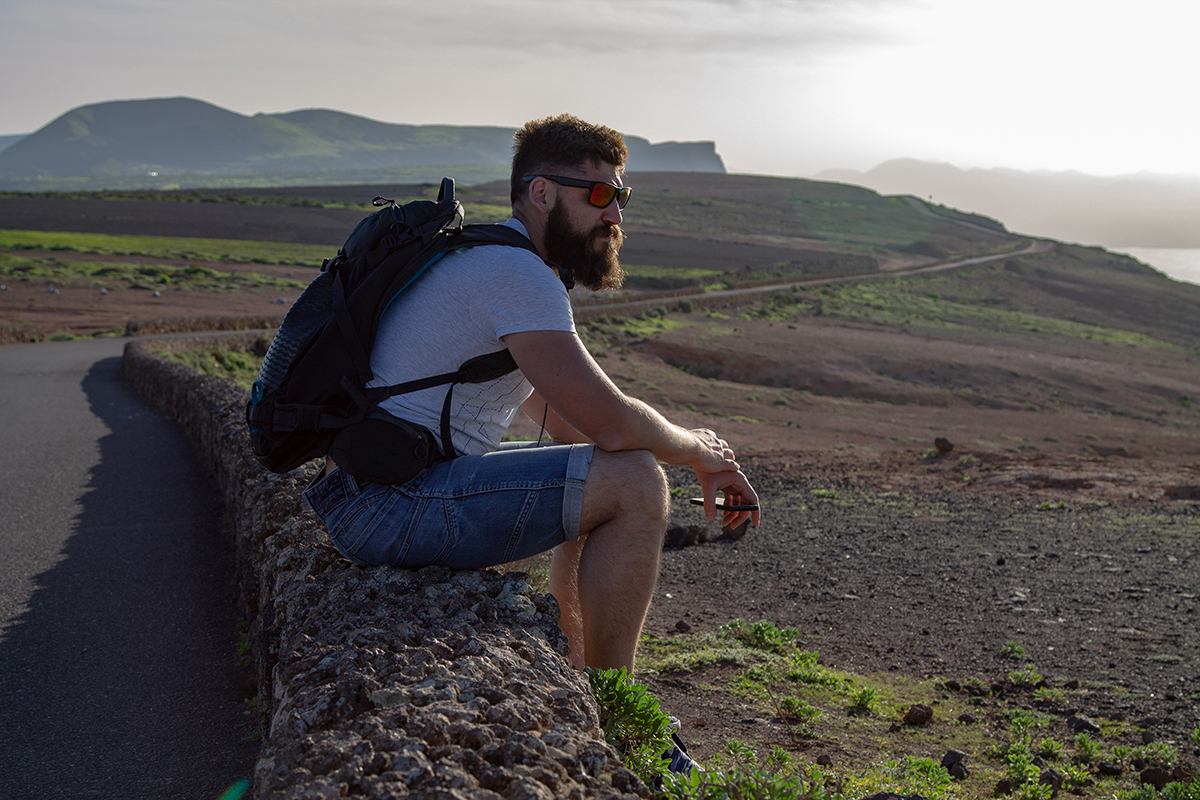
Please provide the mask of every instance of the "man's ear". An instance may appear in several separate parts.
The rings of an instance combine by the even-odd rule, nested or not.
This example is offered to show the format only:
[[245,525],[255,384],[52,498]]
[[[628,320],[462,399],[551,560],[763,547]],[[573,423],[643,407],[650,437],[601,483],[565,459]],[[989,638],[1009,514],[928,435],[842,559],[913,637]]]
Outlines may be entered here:
[[529,208],[543,214],[548,214],[553,208],[556,201],[557,187],[553,182],[541,177],[537,177],[530,182],[524,199]]

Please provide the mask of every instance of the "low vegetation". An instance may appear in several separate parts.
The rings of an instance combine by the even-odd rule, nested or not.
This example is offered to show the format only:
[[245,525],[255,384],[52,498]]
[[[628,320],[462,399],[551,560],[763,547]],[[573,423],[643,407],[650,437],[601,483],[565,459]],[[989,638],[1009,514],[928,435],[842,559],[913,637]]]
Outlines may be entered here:
[[[922,276],[905,279],[838,284],[816,288],[804,296],[781,290],[760,305],[742,312],[743,319],[763,321],[786,321],[805,316],[817,316],[896,327],[956,329],[973,334],[982,331],[1029,337],[1059,336],[1090,340],[1103,344],[1124,345],[1154,349],[1180,350],[1178,345],[1132,330],[1059,318],[1045,313],[1037,313],[1015,307],[1015,301],[1006,302],[1000,293],[984,298],[971,294],[953,295],[936,291],[950,281],[936,276]],[[973,269],[973,278],[987,277],[988,267]]]
[[258,241],[149,236],[129,236],[88,233],[0,230],[0,250],[35,251],[57,253],[88,253],[218,262],[275,264],[320,267],[323,259],[336,253],[336,249],[327,246]]
[[13,256],[0,253],[0,279],[9,283],[32,282],[61,287],[70,286],[88,286],[106,289],[137,289],[160,290],[167,288],[225,291],[262,288],[303,289],[308,283],[297,279],[272,277],[251,271],[224,272],[200,265],[177,266],[166,264],[146,264]]
[[252,352],[243,350],[233,350],[220,345],[211,345],[192,349],[187,349],[170,352],[166,351],[155,351],[160,357],[186,365],[204,374],[220,376],[232,380],[244,388],[249,389],[256,379],[263,358]]
[[[650,784],[660,781],[666,798],[812,798],[852,800],[883,791],[941,800],[1010,794],[1019,800],[1050,800],[1060,788],[1080,797],[1125,800],[1200,800],[1200,779],[1169,783],[1160,791],[1138,782],[1138,771],[1151,766],[1170,771],[1179,761],[1179,749],[1167,743],[1129,744],[1137,730],[1125,722],[1098,720],[1101,733],[1081,733],[1063,743],[1049,734],[1062,725],[1067,690],[1039,696],[1029,681],[1037,672],[1032,664],[1000,684],[851,674],[821,665],[818,652],[801,649],[797,629],[735,619],[714,633],[682,634],[664,638],[645,633],[639,653],[638,673],[654,676],[687,674],[716,707],[735,702],[783,727],[789,739],[787,747],[767,741],[730,740],[702,773],[686,778],[664,775],[663,737],[668,720],[647,688],[620,671],[589,672],[608,740],[626,756],[626,764]],[[814,745],[848,755],[853,766],[838,768],[799,763],[796,754]],[[957,751],[967,769],[953,777],[946,764],[921,753]],[[1001,650],[1009,658],[1025,655],[1019,643],[1009,642]],[[908,711],[923,705],[931,717],[917,723]],[[1071,689],[1071,702],[1082,700],[1088,689]],[[1038,675],[1038,688],[1046,688],[1045,679]]]

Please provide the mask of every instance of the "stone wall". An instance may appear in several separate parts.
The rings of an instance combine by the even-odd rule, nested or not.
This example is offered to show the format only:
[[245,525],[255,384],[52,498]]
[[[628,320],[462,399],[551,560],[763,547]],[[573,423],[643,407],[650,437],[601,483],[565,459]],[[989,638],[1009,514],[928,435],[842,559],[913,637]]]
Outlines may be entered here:
[[[124,378],[145,397],[185,426],[223,490],[237,543],[240,602],[249,621],[263,743],[254,778],[254,794],[261,798],[419,797],[486,798],[594,798],[650,796],[648,788],[622,765],[603,737],[586,677],[571,668],[554,598],[534,591],[522,573],[354,567],[336,553],[300,493],[315,472],[315,464],[278,476],[261,469],[250,452],[244,416],[246,392],[228,380],[203,375],[153,354],[213,342],[208,338],[129,342],[122,365]],[[232,348],[252,347],[257,334],[223,338]]]

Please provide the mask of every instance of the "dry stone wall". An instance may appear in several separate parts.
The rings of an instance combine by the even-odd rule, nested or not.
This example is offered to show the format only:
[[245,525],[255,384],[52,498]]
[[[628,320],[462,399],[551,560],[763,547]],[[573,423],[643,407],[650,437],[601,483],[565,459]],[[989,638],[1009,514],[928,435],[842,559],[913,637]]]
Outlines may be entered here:
[[[522,573],[355,567],[340,557],[300,495],[316,465],[278,476],[264,471],[251,456],[244,417],[246,392],[230,381],[201,374],[153,353],[213,342],[211,338],[130,342],[121,365],[126,381],[187,428],[222,488],[237,541],[240,601],[250,623],[263,744],[253,783],[258,798],[597,798],[651,796],[646,786],[622,765],[603,737],[586,677],[571,668],[554,598],[533,590]],[[232,347],[252,348],[257,337],[243,335],[222,340]]]

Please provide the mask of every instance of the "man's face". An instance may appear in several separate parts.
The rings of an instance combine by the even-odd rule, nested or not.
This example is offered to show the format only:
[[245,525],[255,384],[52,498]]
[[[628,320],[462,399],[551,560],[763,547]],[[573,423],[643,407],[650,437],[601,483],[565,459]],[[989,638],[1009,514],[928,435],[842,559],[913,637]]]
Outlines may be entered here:
[[[544,243],[551,261],[570,268],[578,282],[592,290],[620,288],[625,275],[619,266],[618,253],[623,241],[623,233],[620,228],[621,214],[615,200],[602,210],[588,203],[588,190],[580,187],[557,186],[555,202],[547,218]],[[570,173],[570,177],[601,181],[621,185],[615,166],[605,164],[597,167],[589,166],[577,172]]]

